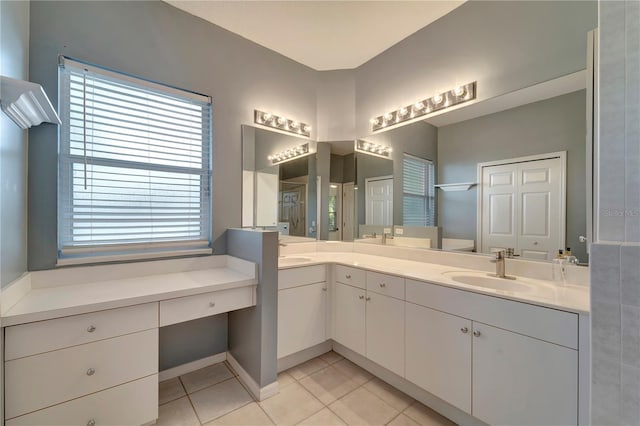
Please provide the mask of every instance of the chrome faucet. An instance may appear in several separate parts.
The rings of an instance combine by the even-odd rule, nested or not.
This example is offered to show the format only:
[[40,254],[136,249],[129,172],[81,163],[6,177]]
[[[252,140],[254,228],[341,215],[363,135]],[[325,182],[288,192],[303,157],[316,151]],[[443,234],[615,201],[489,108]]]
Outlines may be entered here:
[[506,275],[505,260],[505,250],[500,250],[495,253],[495,258],[489,261],[496,264],[496,273],[494,274],[489,273],[488,275],[491,276],[504,279],[516,279],[516,277]]
[[288,245],[284,243],[282,243],[279,239],[278,242],[278,257],[280,257],[281,256],[280,251],[280,247],[285,247]]
[[393,239],[395,238],[391,235],[393,234],[383,232],[382,237],[382,244],[385,245],[388,238],[389,239]]

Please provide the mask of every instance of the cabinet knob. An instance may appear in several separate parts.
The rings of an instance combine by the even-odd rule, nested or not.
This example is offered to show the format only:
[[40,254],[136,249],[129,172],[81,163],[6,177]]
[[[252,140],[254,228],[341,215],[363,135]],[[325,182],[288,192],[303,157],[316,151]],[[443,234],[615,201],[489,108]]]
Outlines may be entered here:
[[95,370],[94,368],[90,368],[86,371],[86,375],[91,376],[93,376],[95,374]]
[[371,299],[371,297],[366,297],[366,301],[370,301]]
[[95,426],[96,424],[96,423],[94,419],[90,419],[87,423],[87,426]]
[[359,295],[359,299],[361,300],[364,299],[364,295]]
[[468,329],[467,327],[463,327],[459,330],[461,330],[461,332],[465,334],[468,333]]
[[478,330],[475,330],[473,333],[473,334],[475,337],[479,337],[481,334],[482,333]]
[[211,308],[215,307],[215,302],[210,302],[209,305]]
[[95,331],[96,329],[96,327],[92,325],[91,325],[87,328],[87,332],[91,333]]
[[327,287],[323,287],[322,290],[322,291],[326,292],[327,291]]
[[346,274],[348,275],[345,275],[346,279],[351,279],[351,275],[350,274]]
[[382,288],[386,287],[386,283],[381,283],[378,285]]

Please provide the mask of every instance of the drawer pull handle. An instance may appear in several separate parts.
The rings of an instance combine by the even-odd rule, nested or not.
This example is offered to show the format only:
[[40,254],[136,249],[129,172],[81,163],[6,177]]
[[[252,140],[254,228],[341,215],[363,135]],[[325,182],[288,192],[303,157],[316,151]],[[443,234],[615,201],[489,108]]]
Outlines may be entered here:
[[371,299],[371,297],[366,297],[366,301],[370,301]]
[[86,371],[86,375],[91,376],[93,376],[95,373],[96,372],[94,368],[90,368]]
[[465,334],[468,333],[468,329],[467,327],[463,327],[459,330],[461,330],[461,332]]
[[87,423],[87,426],[95,426],[96,424],[96,423],[94,419],[90,419]]
[[386,283],[381,283],[378,285],[382,288],[386,287]]
[[359,299],[361,300],[364,299],[364,295],[359,295]]
[[345,279],[351,279],[351,275],[349,274],[348,273],[345,277],[347,278]]
[[473,334],[475,337],[479,337],[481,334],[481,332],[477,330],[476,329],[473,333]]
[[87,328],[87,332],[92,333],[96,330],[96,327],[92,325]]
[[215,307],[215,302],[210,302],[209,305],[211,308]]

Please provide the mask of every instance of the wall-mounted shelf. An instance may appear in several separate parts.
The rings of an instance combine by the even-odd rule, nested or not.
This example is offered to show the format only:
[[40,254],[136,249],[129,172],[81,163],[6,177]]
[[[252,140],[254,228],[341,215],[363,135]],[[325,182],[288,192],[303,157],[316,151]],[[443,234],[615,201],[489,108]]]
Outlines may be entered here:
[[41,85],[36,83],[15,79],[4,76],[0,76],[0,91],[1,95],[0,104],[2,110],[22,129],[27,129],[45,122],[57,124],[61,124],[60,120],[58,116]]
[[477,185],[477,183],[473,182],[468,182],[466,183],[460,183],[444,184],[440,184],[434,185],[435,187],[447,192],[452,191],[466,191],[473,187]]

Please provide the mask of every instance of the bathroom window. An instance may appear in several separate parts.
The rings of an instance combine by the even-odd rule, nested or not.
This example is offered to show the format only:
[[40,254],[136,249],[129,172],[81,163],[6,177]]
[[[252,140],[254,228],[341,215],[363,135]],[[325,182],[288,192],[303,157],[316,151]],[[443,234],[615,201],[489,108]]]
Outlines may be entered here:
[[403,226],[435,226],[435,198],[434,175],[434,166],[432,161],[423,159],[406,154],[404,154],[403,161]]
[[150,82],[63,58],[59,74],[59,102],[62,121],[59,150],[58,221],[59,264],[134,259],[210,253],[211,123],[211,101],[209,97]]

